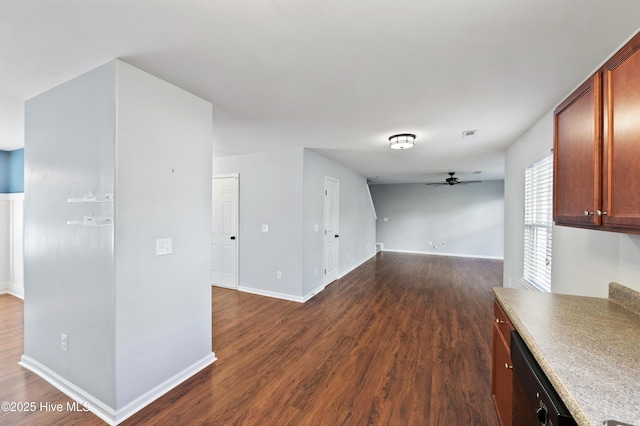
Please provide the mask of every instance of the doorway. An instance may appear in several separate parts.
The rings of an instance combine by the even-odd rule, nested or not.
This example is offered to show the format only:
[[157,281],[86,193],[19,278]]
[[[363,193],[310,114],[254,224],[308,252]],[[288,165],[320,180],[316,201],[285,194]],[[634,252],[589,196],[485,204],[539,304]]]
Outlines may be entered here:
[[212,285],[230,288],[238,288],[238,213],[239,191],[239,174],[214,177],[212,181]]
[[324,283],[322,284],[327,285],[337,279],[338,275],[339,234],[339,180],[337,179],[325,176],[324,189]]

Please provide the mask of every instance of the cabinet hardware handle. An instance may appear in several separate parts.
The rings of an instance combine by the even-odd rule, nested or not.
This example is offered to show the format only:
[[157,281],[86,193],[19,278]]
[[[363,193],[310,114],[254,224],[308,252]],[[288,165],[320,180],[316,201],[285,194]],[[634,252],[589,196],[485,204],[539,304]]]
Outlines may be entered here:
[[505,362],[505,369],[513,369],[513,366],[509,366],[508,363]]
[[501,324],[505,324],[506,322],[501,320],[497,318],[495,320],[496,323]]
[[605,211],[603,211],[597,210],[596,213],[598,217],[605,216],[609,213]]
[[593,212],[589,212],[588,210],[584,210],[583,213],[584,216],[590,216],[594,214]]

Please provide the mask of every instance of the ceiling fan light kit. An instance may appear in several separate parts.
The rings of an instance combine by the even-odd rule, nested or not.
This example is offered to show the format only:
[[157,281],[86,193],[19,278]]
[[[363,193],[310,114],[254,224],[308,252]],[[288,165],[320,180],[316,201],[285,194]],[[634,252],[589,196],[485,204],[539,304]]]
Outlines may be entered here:
[[396,149],[400,150],[412,148],[415,146],[415,141],[416,137],[414,134],[405,133],[393,135],[389,137],[390,149]]

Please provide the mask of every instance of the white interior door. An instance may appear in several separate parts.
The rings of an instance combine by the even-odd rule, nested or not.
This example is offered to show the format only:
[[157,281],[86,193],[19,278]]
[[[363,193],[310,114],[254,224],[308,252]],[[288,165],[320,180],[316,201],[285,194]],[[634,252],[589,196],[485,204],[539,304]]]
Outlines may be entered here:
[[339,230],[339,180],[325,176],[324,214],[324,285],[331,283],[338,277]]
[[238,287],[238,217],[239,175],[212,178],[212,284],[224,287],[234,288]]

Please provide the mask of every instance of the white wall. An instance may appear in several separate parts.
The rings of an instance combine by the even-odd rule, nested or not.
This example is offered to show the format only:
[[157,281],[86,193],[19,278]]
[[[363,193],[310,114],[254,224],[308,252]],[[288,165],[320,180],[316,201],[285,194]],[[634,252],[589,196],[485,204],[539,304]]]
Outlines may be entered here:
[[24,193],[12,193],[10,194],[0,194],[0,293],[9,293],[20,298],[24,298],[23,250],[23,217]]
[[[324,176],[330,176],[340,180],[340,217],[339,276],[348,272],[370,257],[375,254],[375,226],[364,177],[337,163],[307,149],[298,148],[284,151],[248,155],[213,158],[213,175],[239,173],[239,231],[238,236],[239,258],[239,284],[240,290],[297,301],[304,301],[323,288],[324,255],[322,238],[324,226]],[[267,224],[269,228],[267,234],[261,231],[262,224]],[[276,279],[277,270],[282,270],[282,279]],[[313,230],[316,223],[319,231]]]
[[24,193],[15,193],[10,195],[11,201],[11,281],[9,289],[10,293],[20,298],[24,298],[24,274],[23,245],[24,225],[23,227],[24,217]]
[[[212,105],[117,59],[31,99],[26,102],[25,198],[25,348],[21,364],[51,381],[71,396],[90,402],[91,409],[108,422],[119,422],[215,359],[211,349],[210,250],[211,220],[211,162]],[[94,227],[67,224],[88,215],[114,217],[113,225]],[[108,193],[115,194],[113,203],[68,203],[68,198],[81,197],[90,191],[99,199]],[[155,256],[155,239],[173,237],[173,255]],[[61,332],[68,335],[68,351],[60,350]]]
[[[640,236],[557,226],[553,227],[552,281],[551,286],[553,292],[600,297],[607,297],[609,281],[616,281],[640,291]],[[524,217],[524,167],[553,147],[553,112],[549,111],[527,132],[509,148],[506,154],[505,181],[505,235],[504,286],[508,287],[523,288],[519,283],[523,273]]]
[[493,258],[502,258],[504,253],[504,181],[487,181],[474,184],[450,186],[431,186],[417,184],[371,185],[371,192],[378,217],[377,222],[377,242],[383,243],[384,250],[391,250],[461,256]]
[[6,194],[0,194],[0,294],[7,293],[8,291],[11,279],[11,245],[10,247],[11,233],[10,223],[11,215],[11,203]]

